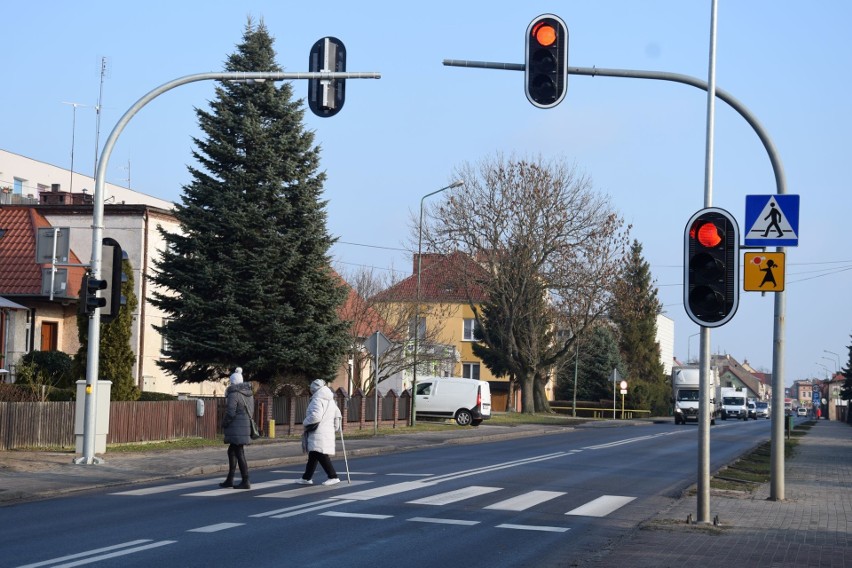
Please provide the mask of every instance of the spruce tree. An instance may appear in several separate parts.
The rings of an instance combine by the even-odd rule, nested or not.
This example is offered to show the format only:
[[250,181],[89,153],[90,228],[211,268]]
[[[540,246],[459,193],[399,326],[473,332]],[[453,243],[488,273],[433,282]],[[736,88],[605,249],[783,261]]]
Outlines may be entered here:
[[[209,111],[196,110],[204,139],[195,139],[197,167],[189,167],[193,180],[183,188],[182,199],[174,211],[183,233],[174,235],[160,230],[166,245],[153,280],[160,288],[152,300],[167,316],[159,330],[167,340],[166,359],[157,363],[179,382],[197,382],[219,378],[241,365],[247,380],[305,382],[316,378],[333,379],[346,347],[346,326],[336,314],[347,292],[331,270],[328,251],[333,242],[326,229],[326,202],[320,199],[325,175],[319,171],[319,151],[312,133],[303,127],[304,108],[300,100],[293,100],[292,84],[259,83],[219,82]],[[248,22],[241,42],[225,64],[227,72],[278,71],[272,39],[264,24]]]
[[623,268],[618,281],[610,314],[612,321],[618,326],[621,355],[626,367],[629,394],[628,401],[637,407],[647,409],[657,416],[668,413],[668,390],[660,357],[660,349],[656,337],[656,318],[662,311],[662,305],[657,296],[657,290],[652,281],[650,267],[643,257],[641,244],[635,239],[627,262]]
[[[585,336],[580,338],[576,371],[577,400],[598,403],[612,398],[612,370],[617,369],[620,377],[625,377],[624,370],[615,334],[609,325],[602,323],[596,326]],[[557,397],[561,400],[574,400],[575,367],[572,360],[560,369],[557,382]]]
[[848,403],[846,407],[847,413],[846,417],[848,423],[852,424],[852,412],[849,411],[852,409],[852,403],[847,401],[852,401],[852,344],[846,347],[848,348],[848,360],[845,368],[840,371],[844,378],[844,381],[840,393],[840,398]]

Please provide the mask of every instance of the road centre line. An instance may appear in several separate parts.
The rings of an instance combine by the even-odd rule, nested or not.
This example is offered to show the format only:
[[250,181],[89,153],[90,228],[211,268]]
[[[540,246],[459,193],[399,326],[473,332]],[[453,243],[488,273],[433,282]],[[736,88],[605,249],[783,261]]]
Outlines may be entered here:
[[16,568],[37,568],[43,566],[50,565],[59,562],[65,561],[110,551],[133,546],[145,543],[151,542],[151,539],[140,539],[119,544],[65,556],[45,561],[20,566]]
[[328,516],[344,518],[351,518],[368,519],[383,520],[393,518],[393,515],[362,514],[360,513],[348,513],[336,511],[330,511],[319,514],[323,516]]
[[260,518],[302,509],[318,505],[322,505],[323,503],[336,504],[340,504],[342,501],[335,499],[326,499],[322,501],[308,503],[284,508],[251,515],[248,517],[253,518]]
[[212,533],[237,527],[242,526],[246,523],[233,523],[223,522],[225,523],[220,523],[197,528],[188,530],[187,532],[208,533]]
[[[97,556],[89,556],[96,553],[97,551],[91,551],[35,564],[30,564],[18,568],[34,568],[38,566],[52,566],[52,568],[71,568],[122,556],[156,548],[176,543],[177,541],[168,540],[155,542],[150,542],[150,538],[140,542],[149,542],[149,544],[127,548],[106,554],[101,554]],[[90,557],[68,563],[56,564],[54,563],[80,556],[88,556]],[[98,549],[98,551],[106,550],[115,548],[117,547],[109,547],[106,549]]]
[[333,502],[321,504],[321,505],[307,507],[303,507],[285,513],[273,515],[270,518],[278,519],[287,518],[324,509],[354,502],[349,500],[334,500]]
[[682,431],[670,432],[666,432],[655,434],[630,438],[593,446],[588,446],[581,449],[590,450],[606,449],[626,444],[644,441],[664,436],[675,435],[687,430],[680,430]]

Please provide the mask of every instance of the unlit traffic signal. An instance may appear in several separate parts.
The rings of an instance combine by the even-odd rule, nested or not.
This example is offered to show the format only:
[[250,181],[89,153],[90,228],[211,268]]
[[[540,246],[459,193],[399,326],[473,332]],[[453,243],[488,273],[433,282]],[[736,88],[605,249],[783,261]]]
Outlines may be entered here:
[[[335,115],[341,110],[345,100],[345,79],[322,80],[318,79],[309,79],[308,84],[308,101],[309,107],[314,114],[321,117],[329,117]],[[346,72],[346,52],[344,44],[339,39],[332,37],[324,37],[317,41],[312,47],[309,58],[309,72]]]
[[567,27],[562,19],[552,14],[544,14],[534,19],[529,25],[526,33],[525,50],[525,92],[529,101],[536,107],[546,109],[556,106],[564,99],[567,90],[568,34]]
[[739,227],[731,214],[721,208],[705,208],[694,214],[687,224],[684,237],[684,305],[687,313],[694,322],[705,327],[717,327],[729,322],[738,308],[739,285]]

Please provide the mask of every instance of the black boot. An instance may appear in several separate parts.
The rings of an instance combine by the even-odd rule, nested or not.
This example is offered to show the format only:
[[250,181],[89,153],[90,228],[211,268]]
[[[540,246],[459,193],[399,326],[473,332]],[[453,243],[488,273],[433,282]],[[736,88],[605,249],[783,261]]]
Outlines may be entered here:
[[245,457],[243,445],[238,445],[235,453],[241,476],[241,483],[234,486],[234,489],[249,489],[251,488],[249,480],[248,469],[247,463]]
[[227,476],[225,480],[219,484],[220,487],[225,488],[234,487],[233,480],[238,461],[236,451],[236,446],[232,445],[229,445],[228,452],[229,468]]

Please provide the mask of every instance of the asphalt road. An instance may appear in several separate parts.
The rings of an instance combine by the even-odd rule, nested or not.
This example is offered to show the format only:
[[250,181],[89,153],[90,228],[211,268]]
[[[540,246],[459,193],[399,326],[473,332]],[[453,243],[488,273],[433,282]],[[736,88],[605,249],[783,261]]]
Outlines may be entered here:
[[[564,566],[590,556],[658,512],[671,498],[696,481],[697,426],[666,423],[636,428],[580,428],[558,434],[475,445],[435,447],[396,454],[349,458],[350,484],[340,455],[335,460],[344,483],[331,487],[294,485],[302,470],[298,465],[253,470],[251,491],[219,489],[220,476],[167,481],[22,504],[0,509],[4,524],[2,566],[74,566],[95,563],[99,566],[362,566],[366,567],[476,564],[491,566]],[[769,437],[769,421],[722,422],[712,429],[711,470],[720,467]],[[325,478],[320,470],[314,478],[319,483]]]

